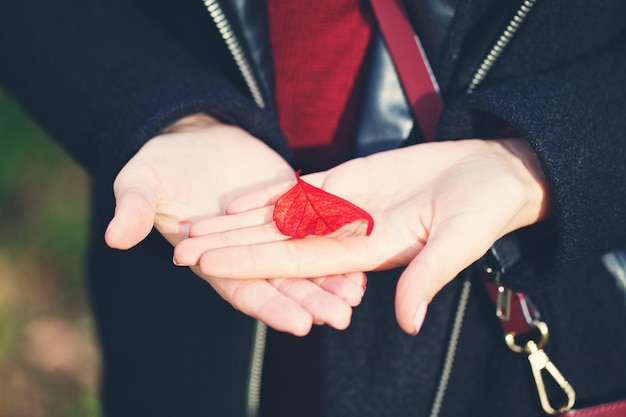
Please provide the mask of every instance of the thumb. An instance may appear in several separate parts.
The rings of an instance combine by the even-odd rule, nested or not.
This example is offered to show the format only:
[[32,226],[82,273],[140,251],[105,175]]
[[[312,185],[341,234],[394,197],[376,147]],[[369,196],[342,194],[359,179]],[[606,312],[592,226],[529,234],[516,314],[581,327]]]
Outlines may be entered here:
[[411,261],[402,274],[397,284],[395,306],[397,320],[401,328],[408,333],[414,335],[418,333],[423,323],[427,311],[428,305],[437,293],[465,269],[481,257],[488,249],[490,245],[487,241],[480,244],[474,236],[463,236],[456,228],[454,232],[449,228],[436,236],[431,235],[427,243],[417,256]]
[[150,232],[154,224],[156,214],[157,202],[157,198],[155,193],[152,189],[145,187],[133,187],[116,189],[115,191],[116,199],[116,205],[114,217],[109,224],[105,233],[105,241],[110,247],[118,249],[128,249],[134,246],[143,240]]

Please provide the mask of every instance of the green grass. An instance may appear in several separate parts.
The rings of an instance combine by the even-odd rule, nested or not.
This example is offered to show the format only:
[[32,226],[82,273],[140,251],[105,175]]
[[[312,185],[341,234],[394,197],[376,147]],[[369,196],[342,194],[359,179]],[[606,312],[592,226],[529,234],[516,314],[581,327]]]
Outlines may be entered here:
[[[0,417],[27,417],[41,415],[52,417],[91,417],[100,415],[96,391],[96,374],[98,358],[94,351],[91,318],[83,287],[83,257],[87,233],[88,209],[88,180],[84,173],[7,95],[0,91]],[[82,362],[81,369],[59,371],[41,363],[42,352],[54,352],[58,346],[68,346]],[[33,323],[38,323],[50,332],[54,346],[33,346],[49,340],[35,342],[28,330]]]

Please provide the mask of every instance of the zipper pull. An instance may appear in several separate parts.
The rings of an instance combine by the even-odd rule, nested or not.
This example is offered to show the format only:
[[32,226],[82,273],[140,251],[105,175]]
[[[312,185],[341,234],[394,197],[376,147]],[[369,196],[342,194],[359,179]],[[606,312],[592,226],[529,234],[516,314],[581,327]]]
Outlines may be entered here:
[[[568,411],[574,406],[576,395],[575,391],[551,360],[543,349],[543,347],[547,342],[549,333],[546,323],[535,319],[533,322],[540,334],[540,338],[537,343],[531,339],[522,347],[515,342],[515,333],[509,333],[505,336],[505,340],[510,349],[518,353],[523,353],[527,354],[530,365],[542,408],[547,414],[552,415],[560,414]],[[567,403],[555,409],[552,405],[548,396],[544,380],[544,373],[553,379],[567,397]]]

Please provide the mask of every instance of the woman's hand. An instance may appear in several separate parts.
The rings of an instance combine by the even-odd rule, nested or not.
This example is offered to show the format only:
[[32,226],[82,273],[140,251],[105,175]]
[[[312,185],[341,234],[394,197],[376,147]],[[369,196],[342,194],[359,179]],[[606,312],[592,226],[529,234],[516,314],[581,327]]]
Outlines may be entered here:
[[[115,214],[105,234],[106,243],[113,248],[128,249],[142,241],[154,227],[173,245],[188,237],[189,229],[192,222],[224,214],[227,202],[250,191],[284,182],[293,177],[294,172],[280,156],[260,141],[239,128],[224,124],[206,115],[196,115],[181,120],[163,133],[147,142],[119,173],[114,184],[116,203]],[[359,303],[364,292],[365,278],[363,274],[349,274],[319,278],[312,280],[239,280],[223,279],[219,275],[202,273],[199,268],[192,268],[198,275],[209,282],[217,292],[239,310],[263,321],[274,328],[300,335],[306,334],[313,323],[327,323],[338,328],[346,328],[351,318],[351,307]],[[239,258],[236,263],[247,262]]]
[[314,237],[302,239],[290,239],[279,232],[272,220],[273,204],[294,182],[269,186],[236,199],[227,206],[227,215],[198,222],[190,228],[191,239],[181,242],[175,249],[175,259],[180,263],[198,266],[204,274],[232,278],[315,277],[385,269],[406,266],[398,283],[396,298],[396,314],[400,325],[407,333],[416,334],[421,326],[427,305],[439,290],[486,252],[498,238],[512,231],[539,221],[548,213],[548,199],[543,175],[533,151],[524,139],[470,140],[421,144],[349,161],[328,171],[305,176],[305,181],[346,199],[368,211],[376,221],[371,236],[351,237]]

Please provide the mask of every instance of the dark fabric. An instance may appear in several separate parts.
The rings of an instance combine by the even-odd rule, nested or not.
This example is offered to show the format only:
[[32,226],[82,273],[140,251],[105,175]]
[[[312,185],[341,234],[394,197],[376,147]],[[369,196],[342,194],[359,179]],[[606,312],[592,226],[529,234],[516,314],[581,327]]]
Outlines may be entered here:
[[[0,83],[92,174],[94,191],[89,283],[104,360],[103,400],[107,416],[243,416],[253,322],[228,306],[205,283],[189,272],[171,267],[171,248],[155,233],[129,253],[106,249],[101,236],[114,208],[111,181],[121,166],[156,132],[183,115],[204,110],[247,129],[288,157],[272,108],[259,109],[248,96],[243,82],[201,1],[192,0],[166,1],[32,0],[28,2],[0,2]],[[532,293],[553,330],[548,352],[576,388],[581,404],[626,396],[626,331],[626,307],[599,263],[597,255],[609,249],[626,246],[626,117],[625,3],[620,0],[539,0],[483,84],[472,96],[464,93],[476,69],[522,1],[460,0],[437,68],[446,103],[439,129],[441,139],[479,137],[506,123],[526,136],[539,156],[555,199],[556,214],[551,224],[524,231],[524,239],[537,255],[528,259],[528,272],[516,284]],[[455,280],[434,301],[419,337],[403,335],[394,320],[391,302],[397,274],[372,275],[363,305],[355,310],[353,324],[345,333],[324,329],[322,362],[325,416],[418,416],[427,414],[440,372],[460,283]],[[479,289],[474,289],[441,416],[541,416],[526,359],[507,351]]]
[[274,417],[318,417],[322,415],[321,404],[320,346],[321,334],[321,328],[315,326],[310,333],[303,337],[297,337],[289,334],[268,329],[263,375],[261,411],[261,416]]
[[235,311],[215,293],[207,283],[185,270],[171,264],[171,246],[155,231],[143,243],[128,251],[114,251],[105,246],[102,236],[114,206],[109,183],[102,185],[95,180],[92,204],[96,213],[93,217],[88,266],[88,288],[96,321],[103,363],[101,387],[102,404],[106,416],[245,416],[246,386],[252,342],[253,320]]
[[458,297],[459,282],[455,282],[444,289],[432,302],[420,333],[414,337],[402,332],[396,323],[394,308],[395,285],[398,277],[397,271],[369,274],[367,294],[362,304],[354,313],[351,326],[345,332],[326,329],[323,341],[323,372],[324,406],[329,416],[402,416],[406,415],[427,416],[438,382],[440,369],[446,350],[446,344],[441,342],[447,338]]
[[69,152],[93,175],[114,175],[141,145],[165,126],[185,115],[204,111],[244,126],[282,151],[286,150],[271,116],[259,110],[255,104],[240,94],[243,89],[238,72],[202,2],[185,0],[173,5],[162,1],[150,2],[150,10],[146,11],[125,0],[98,1],[62,0],[54,3],[47,2],[27,4],[8,2],[0,3],[0,48],[2,55],[0,78],[3,84],[53,136],[58,137]]
[[445,43],[449,33],[460,0],[425,0],[421,1],[405,2],[405,6],[413,20],[413,24],[432,67],[436,73],[441,60],[442,56],[445,50]]

